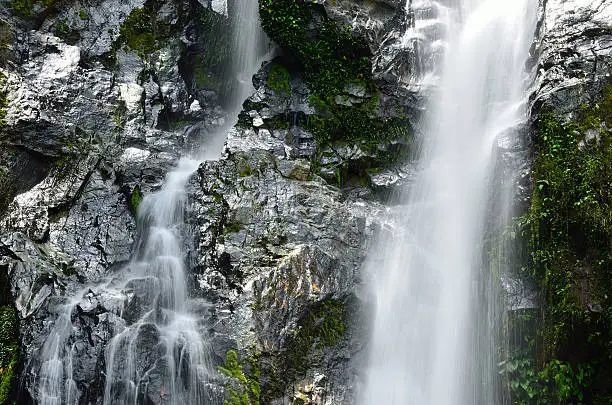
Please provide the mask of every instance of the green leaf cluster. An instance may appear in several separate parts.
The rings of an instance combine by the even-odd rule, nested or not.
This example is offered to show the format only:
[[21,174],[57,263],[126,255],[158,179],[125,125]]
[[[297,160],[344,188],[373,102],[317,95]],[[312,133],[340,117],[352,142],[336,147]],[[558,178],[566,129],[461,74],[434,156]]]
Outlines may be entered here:
[[[326,147],[342,143],[357,144],[363,149],[375,152],[380,144],[395,139],[409,140],[410,125],[404,117],[389,120],[379,114],[379,99],[378,88],[372,77],[371,53],[365,39],[351,32],[351,27],[341,28],[328,17],[322,5],[303,0],[258,0],[262,26],[271,38],[296,58],[298,69],[312,93],[309,101],[316,113],[303,118],[297,117],[296,123],[312,133],[316,139],[320,154]],[[278,63],[274,63],[268,75],[268,87],[280,93],[290,94],[289,72]],[[350,173],[352,169],[346,163],[337,168],[340,185],[343,178],[365,177],[362,169],[357,173]],[[347,93],[351,87],[365,90],[361,98]],[[318,167],[319,155],[313,165],[315,172]]]
[[568,404],[584,405],[588,404],[585,394],[590,388],[594,374],[594,368],[589,364],[578,364],[575,368],[568,362],[553,360],[545,364],[541,371],[536,371],[536,366],[532,357],[519,354],[513,358],[500,364],[500,372],[507,380],[512,397],[512,405],[535,405]]
[[[226,354],[225,362],[224,366],[219,366],[219,370],[226,376],[230,378],[230,382],[225,385],[226,398],[224,402],[227,405],[260,405],[260,382],[259,359],[257,355],[248,358],[241,364],[238,359],[238,355],[234,350],[230,350]],[[243,369],[245,361],[248,365],[248,372],[245,376]]]
[[[317,13],[316,6],[303,0],[259,0],[259,7],[262,26],[269,36],[281,46],[290,50],[299,60],[304,68],[305,78],[311,89],[321,98],[328,98],[342,93],[345,84],[354,80],[359,80],[371,85],[372,74],[371,55],[368,47],[363,38],[352,34],[348,28],[341,29],[323,13]],[[309,30],[309,25],[314,22],[315,16],[323,20],[320,24],[320,29],[313,32]]]

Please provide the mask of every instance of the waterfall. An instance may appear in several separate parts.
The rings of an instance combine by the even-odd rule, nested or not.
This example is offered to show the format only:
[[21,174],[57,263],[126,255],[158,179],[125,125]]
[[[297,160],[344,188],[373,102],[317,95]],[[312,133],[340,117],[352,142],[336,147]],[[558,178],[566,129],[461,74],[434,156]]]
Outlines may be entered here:
[[[206,307],[206,303],[189,297],[183,239],[185,235],[184,212],[187,202],[186,184],[204,159],[215,159],[220,156],[227,128],[235,122],[229,122],[226,126],[207,138],[194,156],[181,158],[175,169],[168,174],[164,185],[160,190],[145,197],[139,207],[138,221],[141,234],[130,264],[107,280],[79,291],[60,309],[60,313],[40,353],[39,390],[39,403],[43,405],[77,404],[83,402],[73,379],[71,335],[78,329],[72,322],[75,307],[94,290],[118,302],[114,335],[105,349],[106,366],[103,405],[118,405],[157,403],[177,405],[212,403],[209,383],[217,373],[210,360],[211,350],[206,341],[206,328],[195,309]],[[229,114],[235,116],[240,109],[244,99],[253,89],[251,78],[259,67],[265,46],[265,35],[259,25],[257,1],[252,0],[237,0],[229,10],[234,29],[233,64],[227,68],[237,83],[232,92]]]
[[525,102],[529,76],[524,69],[535,29],[537,6],[534,0],[461,0],[456,5],[447,4],[454,18],[448,26],[441,78],[429,112],[420,144],[419,173],[415,182],[404,194],[398,229],[378,242],[377,257],[365,270],[371,278],[374,312],[369,361],[360,398],[361,405],[489,405],[495,403],[496,352],[493,325],[488,324],[494,305],[491,301],[495,294],[478,294],[487,277],[482,260],[485,227],[493,168],[495,143],[500,136],[517,136],[516,126],[525,120]]

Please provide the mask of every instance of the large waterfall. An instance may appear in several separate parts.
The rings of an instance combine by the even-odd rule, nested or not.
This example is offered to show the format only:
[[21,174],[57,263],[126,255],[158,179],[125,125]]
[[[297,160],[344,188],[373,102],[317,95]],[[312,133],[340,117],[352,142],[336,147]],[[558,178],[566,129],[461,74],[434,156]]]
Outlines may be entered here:
[[482,261],[484,232],[492,177],[495,144],[500,135],[516,134],[515,126],[525,120],[525,95],[529,80],[525,65],[535,29],[537,3],[531,0],[463,0],[454,5],[436,5],[452,15],[447,31],[444,64],[435,97],[429,110],[421,147],[419,176],[404,196],[401,229],[379,243],[383,259],[370,269],[375,303],[371,350],[364,389],[361,398],[361,405],[467,405],[495,403],[496,350],[492,327],[486,323],[491,317],[493,294],[477,294],[486,277]]
[[211,365],[206,336],[207,325],[203,325],[198,312],[206,309],[207,303],[202,300],[189,298],[183,237],[185,237],[184,212],[187,197],[186,184],[203,160],[216,158],[220,156],[227,128],[232,125],[243,101],[253,89],[251,78],[258,68],[265,48],[265,35],[259,25],[257,1],[239,0],[228,9],[234,30],[233,63],[226,68],[235,81],[228,104],[231,120],[220,130],[204,139],[200,149],[179,161],[176,168],[168,174],[164,186],[158,191],[145,197],[139,207],[138,218],[141,233],[130,264],[97,285],[88,286],[75,293],[60,309],[61,314],[55,323],[40,354],[39,389],[39,403],[43,405],[75,405],[84,401],[74,382],[72,360],[78,348],[71,344],[71,335],[77,330],[71,320],[78,305],[95,295],[103,296],[115,303],[116,313],[114,336],[105,349],[105,385],[103,391],[103,405],[120,405],[154,403],[179,405],[211,403],[210,382],[218,371]]

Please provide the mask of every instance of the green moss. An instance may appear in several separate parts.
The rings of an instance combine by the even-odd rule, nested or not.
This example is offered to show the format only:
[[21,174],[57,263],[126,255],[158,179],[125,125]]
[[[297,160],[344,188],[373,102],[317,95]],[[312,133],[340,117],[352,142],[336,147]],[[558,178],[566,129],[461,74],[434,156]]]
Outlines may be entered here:
[[89,18],[88,14],[86,13],[84,9],[80,8],[82,9],[79,9],[79,18],[82,20],[88,20]]
[[289,72],[285,67],[279,64],[273,64],[273,65],[268,74],[267,87],[279,93],[287,95],[291,94],[291,88],[289,82],[290,77]]
[[229,20],[210,10],[202,7],[200,17],[200,23],[195,26],[198,43],[189,49],[189,53],[184,56],[186,68],[192,71],[194,87],[198,89],[211,90],[221,93],[222,99],[230,89],[229,82],[235,78],[228,77],[229,71],[225,68],[232,63],[232,55],[230,51],[233,45],[232,29]]
[[[288,386],[303,376],[312,365],[309,360],[315,351],[336,345],[344,336],[347,317],[346,306],[342,300],[329,299],[313,305],[301,318],[298,325],[293,334],[287,338],[284,348],[280,356],[279,372],[283,383]],[[266,392],[266,397],[271,400],[270,393]]]
[[[568,381],[550,393],[557,396],[554,403],[598,403],[612,394],[612,186],[612,132],[606,127],[612,100],[612,86],[607,86],[599,104],[583,107],[574,121],[564,124],[553,113],[545,112],[541,117],[536,145],[533,198],[529,212],[522,218],[521,223],[529,235],[531,256],[524,272],[538,282],[543,292],[542,324],[537,339],[539,343],[533,367],[541,372],[551,369],[549,374],[558,384],[561,378]],[[590,379],[585,381],[587,370]],[[569,379],[570,374],[578,380]],[[544,375],[534,374],[541,379]]]
[[137,215],[138,211],[138,209],[142,201],[143,197],[140,187],[141,186],[136,186],[133,190],[130,196],[130,206],[131,212],[135,215]]
[[282,115],[278,115],[266,120],[265,121],[265,122],[268,128],[273,129],[281,129],[285,130],[289,129],[291,125],[289,121],[286,116]]
[[[224,366],[219,366],[219,370],[226,376],[230,378],[230,382],[225,385],[226,398],[224,402],[227,405],[260,405],[260,385],[259,356],[255,355],[244,360],[242,364],[239,362],[237,353],[233,350],[226,352],[226,357]],[[248,370],[246,376],[243,370],[243,365],[246,363]]]
[[157,50],[159,46],[154,30],[156,19],[154,12],[148,8],[143,7],[134,9],[120,28],[119,43],[123,44],[128,49],[136,52],[142,58],[146,58]]
[[0,308],[0,404],[8,404],[11,398],[13,383],[14,385],[14,373],[18,356],[19,341],[17,316],[15,308],[5,306]]
[[240,177],[247,177],[252,175],[253,171],[251,167],[248,163],[246,163],[240,168],[238,173]]
[[[159,52],[163,44],[173,35],[177,33],[178,25],[169,23],[158,18],[158,12],[163,2],[156,0],[147,0],[142,7],[133,9],[125,21],[121,24],[118,37],[113,46],[111,53],[111,59],[114,59],[114,55],[119,48],[124,47],[124,49],[136,52],[142,59],[147,60],[155,53]],[[179,9],[179,21],[182,16]],[[80,14],[81,18],[86,15]]]
[[30,17],[33,11],[34,7],[38,5],[44,9],[49,7],[55,4],[58,0],[11,0],[9,5],[15,14],[20,16],[24,18]]
[[71,32],[71,28],[69,27],[67,18],[63,18],[65,19],[59,20],[56,22],[54,29],[54,35],[60,38],[64,38]]
[[235,222],[227,221],[224,225],[224,233],[226,234],[231,233],[235,233],[240,232],[243,228],[241,224],[237,222]]
[[410,139],[410,126],[407,120],[401,119],[383,119],[375,116],[367,106],[349,106],[339,105],[329,101],[322,100],[316,97],[311,97],[311,102],[320,114],[308,116],[304,125],[315,137],[321,145],[332,144],[339,141],[354,143],[360,143],[364,149],[374,150],[378,147],[379,143],[393,139]]

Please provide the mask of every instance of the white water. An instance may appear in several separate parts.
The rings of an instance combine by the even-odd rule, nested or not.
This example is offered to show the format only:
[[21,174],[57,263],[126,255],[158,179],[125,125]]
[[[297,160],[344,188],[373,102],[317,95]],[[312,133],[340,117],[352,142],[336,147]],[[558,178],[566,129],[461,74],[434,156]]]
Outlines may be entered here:
[[486,301],[495,294],[479,294],[480,286],[486,278],[482,261],[483,236],[493,168],[493,153],[496,140],[525,119],[524,102],[528,80],[525,65],[535,29],[537,5],[535,0],[457,0],[458,4],[447,4],[453,16],[448,26],[446,53],[437,95],[430,110],[420,157],[421,171],[415,183],[405,195],[402,229],[378,244],[382,259],[370,266],[375,303],[373,332],[365,385],[360,400],[361,405],[488,405],[495,403],[495,386],[496,366],[494,332],[488,323],[494,303]]
[[[124,405],[157,402],[170,405],[205,404],[210,402],[210,389],[206,386],[218,374],[209,361],[210,349],[206,342],[205,327],[192,311],[192,307],[202,307],[202,303],[189,298],[184,249],[182,241],[184,230],[184,211],[187,201],[186,185],[203,160],[220,158],[225,137],[225,127],[205,140],[196,158],[186,157],[181,159],[174,170],[168,174],[163,188],[156,193],[146,196],[139,207],[138,220],[141,225],[141,236],[132,262],[110,280],[91,287],[121,302],[121,325],[106,348],[106,376],[103,405]],[[91,291],[87,288],[78,292],[69,304],[64,305],[40,353],[39,401],[41,405],[75,405],[81,402],[72,371],[74,351],[71,338],[76,329],[71,320],[77,304]],[[237,83],[230,104],[230,115],[236,115],[243,101],[253,89],[251,78],[259,67],[265,46],[265,36],[259,25],[257,1],[252,0],[237,0],[232,17],[234,29],[233,66],[229,67]],[[151,382],[162,382],[158,386]]]

